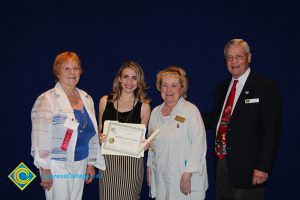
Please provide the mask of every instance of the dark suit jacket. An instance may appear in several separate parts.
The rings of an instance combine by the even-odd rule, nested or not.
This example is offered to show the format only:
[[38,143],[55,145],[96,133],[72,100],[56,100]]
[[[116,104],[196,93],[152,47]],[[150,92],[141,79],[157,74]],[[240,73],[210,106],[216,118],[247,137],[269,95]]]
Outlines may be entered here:
[[[232,187],[239,188],[254,188],[265,187],[266,183],[254,186],[252,184],[253,169],[271,173],[275,158],[279,142],[282,123],[282,105],[279,91],[275,82],[258,75],[251,71],[246,81],[232,114],[231,118],[227,127],[226,137],[227,147],[226,149],[227,153],[226,158],[227,162],[229,183]],[[206,114],[202,114],[206,128],[216,128],[231,79],[222,82],[217,86],[214,98],[214,108],[212,113]],[[248,99],[254,99],[259,98],[259,103],[244,103]]]

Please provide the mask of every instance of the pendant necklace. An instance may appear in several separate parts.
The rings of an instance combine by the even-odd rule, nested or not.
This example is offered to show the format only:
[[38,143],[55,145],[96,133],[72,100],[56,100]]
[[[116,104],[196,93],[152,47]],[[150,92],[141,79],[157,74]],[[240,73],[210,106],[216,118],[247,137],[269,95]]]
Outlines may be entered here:
[[79,129],[79,132],[82,133],[86,127],[87,125],[87,117],[84,106],[82,109],[80,109],[83,119],[83,124],[82,125],[80,124],[81,125],[81,129]]

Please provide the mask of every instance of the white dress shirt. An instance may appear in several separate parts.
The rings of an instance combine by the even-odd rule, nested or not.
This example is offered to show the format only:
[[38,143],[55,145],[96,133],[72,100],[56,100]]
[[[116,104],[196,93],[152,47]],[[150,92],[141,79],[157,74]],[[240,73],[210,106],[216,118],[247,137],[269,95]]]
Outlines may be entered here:
[[242,91],[246,81],[251,71],[250,67],[249,67],[242,76],[241,75],[238,79],[234,79],[232,76],[232,79],[229,85],[225,100],[223,104],[222,112],[220,114],[217,126],[216,133],[217,135],[218,128],[220,124],[222,114],[228,97],[231,90],[231,88],[233,84],[234,80],[238,80],[238,82],[236,86],[236,91],[233,104],[232,110],[231,114],[233,112],[238,99]]

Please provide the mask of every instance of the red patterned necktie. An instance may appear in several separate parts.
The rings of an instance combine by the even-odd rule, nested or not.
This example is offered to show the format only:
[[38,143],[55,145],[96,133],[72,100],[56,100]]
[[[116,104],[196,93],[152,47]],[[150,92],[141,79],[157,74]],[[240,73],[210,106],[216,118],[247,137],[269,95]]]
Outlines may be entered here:
[[218,128],[217,135],[215,141],[215,153],[217,157],[219,160],[223,159],[226,155],[226,135],[227,125],[230,119],[232,111],[233,104],[235,96],[236,90],[236,85],[238,81],[239,80],[234,80],[234,82],[231,88],[231,90],[226,102],[221,118],[220,124]]

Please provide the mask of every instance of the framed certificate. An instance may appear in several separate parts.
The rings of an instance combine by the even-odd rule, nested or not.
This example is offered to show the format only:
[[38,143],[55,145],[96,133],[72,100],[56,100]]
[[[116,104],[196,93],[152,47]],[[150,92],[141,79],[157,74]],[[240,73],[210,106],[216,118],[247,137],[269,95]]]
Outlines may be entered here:
[[141,153],[139,150],[141,145],[141,141],[145,138],[146,127],[142,124],[120,123],[116,121],[105,121],[104,124],[104,133],[106,133],[107,137],[107,139],[105,143],[103,143],[101,148],[102,154],[115,155],[122,155],[134,157],[138,158],[143,157],[143,150]]

